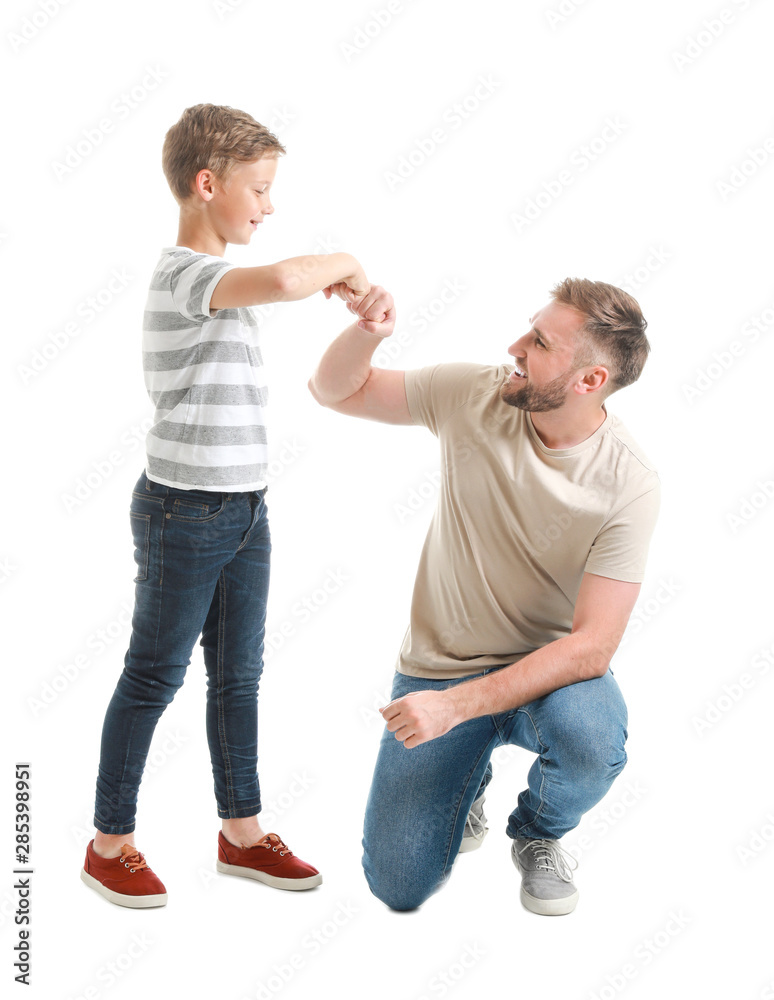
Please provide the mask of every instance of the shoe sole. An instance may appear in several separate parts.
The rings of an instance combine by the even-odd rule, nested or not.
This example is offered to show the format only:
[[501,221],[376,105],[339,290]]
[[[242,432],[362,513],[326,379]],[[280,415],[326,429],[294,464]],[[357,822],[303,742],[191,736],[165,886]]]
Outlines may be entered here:
[[112,903],[131,908],[146,908],[164,906],[167,902],[167,893],[139,896],[134,896],[118,893],[106,887],[82,868],[80,875],[82,881]]
[[320,873],[304,878],[293,879],[274,876],[258,870],[241,866],[229,865],[217,859],[216,868],[220,873],[225,874],[250,878],[276,888],[290,890],[303,890],[315,887],[322,883],[322,877]]
[[459,853],[466,853],[474,851],[480,848],[482,844],[487,831],[485,831],[484,835],[479,838],[473,837],[464,837],[460,846]]
[[569,896],[556,899],[543,899],[532,896],[522,888],[520,895],[522,904],[530,911],[540,915],[564,915],[573,911],[580,895],[577,890]]

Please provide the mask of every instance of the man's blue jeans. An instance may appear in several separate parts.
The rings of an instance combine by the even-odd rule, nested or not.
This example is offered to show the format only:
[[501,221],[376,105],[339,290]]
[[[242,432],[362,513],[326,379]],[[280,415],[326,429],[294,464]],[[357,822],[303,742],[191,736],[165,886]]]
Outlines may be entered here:
[[182,683],[194,647],[200,635],[207,676],[206,725],[219,818],[248,817],[261,811],[257,766],[257,693],[261,673],[271,547],[265,491],[228,493],[170,488],[148,479],[143,471],[133,489],[130,516],[137,568],[132,632],[124,666],[104,719],[96,794],[94,825],[105,834],[125,834],[134,831],[138,790],[155,726]]
[[[599,801],[626,764],[627,709],[611,670],[601,677],[566,686],[517,709],[466,721],[438,738],[409,749],[384,728],[365,815],[363,867],[371,892],[393,909],[408,910],[419,906],[448,880],[460,847],[468,812],[493,776],[489,757],[498,745],[515,744],[539,755],[528,773],[528,783],[508,821],[506,832],[509,837],[558,839],[578,825],[583,815]],[[395,673],[391,699],[422,690],[440,690],[474,678],[436,681]],[[479,677],[501,668],[492,667],[475,676]]]

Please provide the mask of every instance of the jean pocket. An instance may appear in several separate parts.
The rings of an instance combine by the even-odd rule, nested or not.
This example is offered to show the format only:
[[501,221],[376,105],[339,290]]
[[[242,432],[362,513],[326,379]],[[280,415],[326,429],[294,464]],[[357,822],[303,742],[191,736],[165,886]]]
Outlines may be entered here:
[[151,515],[130,511],[130,517],[132,533],[134,544],[134,557],[137,567],[137,573],[133,582],[142,582],[148,579],[148,571],[150,540],[150,531]]
[[212,519],[222,511],[225,505],[224,493],[197,490],[185,491],[170,487],[165,506],[172,519],[183,521],[200,521]]

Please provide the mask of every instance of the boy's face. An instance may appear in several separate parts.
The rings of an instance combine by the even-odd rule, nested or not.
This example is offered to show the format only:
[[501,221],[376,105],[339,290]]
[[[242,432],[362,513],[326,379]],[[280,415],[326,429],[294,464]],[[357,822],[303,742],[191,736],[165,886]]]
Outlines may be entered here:
[[210,219],[221,239],[230,244],[248,244],[253,234],[266,216],[274,212],[269,192],[277,170],[277,158],[264,158],[248,163],[239,162],[234,165],[224,185],[213,177],[212,186],[213,195],[209,205]]

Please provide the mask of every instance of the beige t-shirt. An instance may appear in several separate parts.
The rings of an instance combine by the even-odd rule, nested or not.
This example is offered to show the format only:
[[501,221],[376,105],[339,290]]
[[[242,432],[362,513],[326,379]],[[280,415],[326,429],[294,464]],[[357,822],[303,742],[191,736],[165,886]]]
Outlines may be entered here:
[[412,600],[410,622],[395,666],[400,673],[439,680],[472,675],[490,666],[508,664],[571,632],[574,608],[584,572],[630,582],[642,582],[650,540],[660,505],[660,481],[652,464],[617,417],[606,410],[605,422],[587,439],[570,449],[548,449],[537,435],[528,412],[502,402],[498,390],[514,366],[449,363],[405,371],[407,402],[414,423],[426,425],[440,440],[442,480],[436,509],[422,550]]

